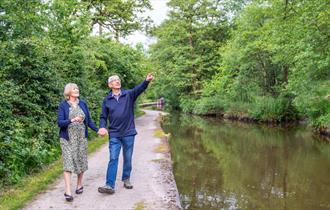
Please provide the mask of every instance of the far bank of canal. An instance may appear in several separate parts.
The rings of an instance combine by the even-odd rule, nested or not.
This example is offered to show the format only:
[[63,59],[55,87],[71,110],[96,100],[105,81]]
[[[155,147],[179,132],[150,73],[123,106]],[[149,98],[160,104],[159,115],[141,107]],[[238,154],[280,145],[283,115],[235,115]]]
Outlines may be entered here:
[[303,126],[296,126],[288,128],[276,127],[271,128],[264,125],[249,124],[180,114],[171,114],[166,117],[162,126],[165,132],[171,134],[170,139],[171,152],[174,165],[174,173],[183,209],[236,209],[247,210],[251,209],[302,210],[330,210],[330,144],[313,135],[312,131]]

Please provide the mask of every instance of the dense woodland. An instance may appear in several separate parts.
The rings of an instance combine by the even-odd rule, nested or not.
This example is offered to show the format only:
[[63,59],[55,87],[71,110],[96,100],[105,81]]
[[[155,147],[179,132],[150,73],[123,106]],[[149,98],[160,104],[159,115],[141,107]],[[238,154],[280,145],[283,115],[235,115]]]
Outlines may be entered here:
[[[330,126],[330,3],[326,0],[171,0],[167,4],[170,10],[166,20],[159,26],[155,27],[149,18],[141,18],[141,14],[152,6],[148,0],[49,0],[0,0],[0,7],[0,149],[0,186],[16,183],[24,176],[59,158],[60,152],[56,122],[57,106],[63,98],[63,86],[69,82],[76,82],[81,90],[81,97],[87,101],[94,119],[98,123],[99,110],[102,99],[108,91],[106,81],[109,75],[116,73],[122,77],[124,88],[129,88],[141,82],[148,71],[154,71],[156,78],[147,94],[152,99],[164,97],[169,109],[203,115],[216,114],[231,118],[248,119],[267,122],[282,122],[303,120],[319,131],[326,131]],[[137,30],[143,30],[156,38],[157,42],[149,47],[148,52],[140,45],[133,47],[120,43],[119,39],[128,35]]]

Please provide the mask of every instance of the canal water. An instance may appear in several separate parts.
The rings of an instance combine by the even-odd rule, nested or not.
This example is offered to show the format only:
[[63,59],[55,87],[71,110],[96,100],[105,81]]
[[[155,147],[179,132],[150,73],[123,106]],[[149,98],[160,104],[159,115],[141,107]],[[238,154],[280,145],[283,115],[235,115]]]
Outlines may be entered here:
[[170,142],[172,159],[174,163],[174,173],[183,209],[195,209],[210,210],[214,209],[269,210],[330,210],[330,144],[316,136],[314,136],[310,130],[303,126],[296,126],[288,128],[266,126],[227,121],[211,118],[204,118],[179,114],[171,114],[164,119],[162,126],[165,132],[170,134]]

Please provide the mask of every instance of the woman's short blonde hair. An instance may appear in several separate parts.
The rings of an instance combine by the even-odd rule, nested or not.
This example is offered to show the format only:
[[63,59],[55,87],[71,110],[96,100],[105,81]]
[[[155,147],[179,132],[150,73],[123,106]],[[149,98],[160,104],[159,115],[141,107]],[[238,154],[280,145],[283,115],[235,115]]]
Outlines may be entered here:
[[78,84],[73,83],[69,83],[65,85],[64,92],[63,94],[65,99],[68,100],[69,100],[71,92],[74,88],[79,89],[77,85]]

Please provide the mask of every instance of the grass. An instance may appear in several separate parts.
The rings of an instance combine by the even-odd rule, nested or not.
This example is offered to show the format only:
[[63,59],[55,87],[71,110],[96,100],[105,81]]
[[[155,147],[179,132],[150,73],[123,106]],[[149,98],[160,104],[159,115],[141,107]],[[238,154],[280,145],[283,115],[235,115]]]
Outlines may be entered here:
[[[169,148],[167,144],[163,141],[154,149],[154,152],[159,153],[165,153],[169,152]],[[168,136],[168,135],[164,133],[164,132],[161,128],[154,130],[154,136],[160,138],[162,138]]]
[[145,114],[145,112],[139,109],[136,111],[135,112],[135,118],[137,118]]
[[[54,182],[63,172],[62,167],[62,160],[58,160],[44,168],[39,172],[26,177],[21,181],[17,184],[9,188],[1,195],[0,200],[0,210],[14,210],[19,209],[23,207],[37,195],[44,190],[47,189],[48,185]],[[88,154],[95,152],[99,148],[108,141],[108,137],[102,138],[96,138],[92,141],[89,141],[88,148]]]
[[158,163],[168,159],[164,158],[156,158],[158,159],[153,159],[152,162]]
[[143,201],[139,201],[141,202],[136,203],[134,207],[134,210],[142,210],[146,209],[145,202]]
[[167,136],[166,135],[162,129],[160,128],[156,129],[154,132],[154,136],[160,138],[165,137],[163,136]]
[[158,145],[154,150],[154,152],[159,153],[167,153],[169,150],[168,146],[164,143],[162,143]]

